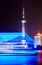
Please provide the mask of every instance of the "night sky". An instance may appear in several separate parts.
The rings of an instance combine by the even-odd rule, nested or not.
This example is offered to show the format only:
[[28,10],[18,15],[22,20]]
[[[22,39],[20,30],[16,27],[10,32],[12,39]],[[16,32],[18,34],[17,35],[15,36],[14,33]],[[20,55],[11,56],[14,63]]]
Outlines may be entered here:
[[[1,0],[0,3],[0,32],[21,32],[21,30],[22,24],[21,26],[22,15],[23,1],[23,0]],[[25,18],[27,22],[26,22],[25,26],[26,32],[27,33],[32,37],[38,32],[41,32],[42,34],[42,0],[37,1],[39,0],[24,0],[25,14]]]

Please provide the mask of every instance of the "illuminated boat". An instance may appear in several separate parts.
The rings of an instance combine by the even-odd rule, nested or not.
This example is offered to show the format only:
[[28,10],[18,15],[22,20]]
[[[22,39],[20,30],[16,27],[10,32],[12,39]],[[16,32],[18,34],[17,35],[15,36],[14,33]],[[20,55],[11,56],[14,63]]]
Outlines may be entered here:
[[29,35],[25,34],[25,38],[22,37],[22,33],[20,32],[18,33],[0,33],[0,55],[29,55],[37,53],[37,51],[32,48],[34,47],[28,47],[29,45],[33,45],[34,43],[34,41]]

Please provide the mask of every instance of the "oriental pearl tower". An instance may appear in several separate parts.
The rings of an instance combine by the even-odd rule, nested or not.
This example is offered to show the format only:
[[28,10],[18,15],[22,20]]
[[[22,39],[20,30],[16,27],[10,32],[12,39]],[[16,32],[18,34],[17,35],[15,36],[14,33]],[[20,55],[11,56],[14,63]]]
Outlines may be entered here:
[[27,45],[25,38],[25,24],[26,22],[25,17],[25,13],[24,9],[25,10],[23,5],[23,14],[22,12],[23,17],[22,15],[23,20],[21,21],[22,23],[22,36],[23,40],[22,38],[22,44],[26,46],[24,46],[26,49]]
[[26,20],[25,19],[25,15],[24,6],[23,9],[23,14],[22,12],[23,16],[22,15],[23,20],[21,21],[22,23],[22,36],[25,37],[25,26]]

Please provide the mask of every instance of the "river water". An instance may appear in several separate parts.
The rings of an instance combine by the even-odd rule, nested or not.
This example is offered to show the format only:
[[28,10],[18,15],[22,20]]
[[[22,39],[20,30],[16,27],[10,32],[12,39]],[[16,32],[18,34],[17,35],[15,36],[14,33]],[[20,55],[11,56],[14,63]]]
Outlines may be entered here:
[[41,59],[40,60],[41,57],[39,52],[38,54],[25,56],[20,56],[22,55],[18,56],[0,56],[0,65],[40,65]]
[[0,56],[0,65],[13,65],[11,64],[16,65],[37,65],[38,63],[38,56],[34,55],[35,56]]

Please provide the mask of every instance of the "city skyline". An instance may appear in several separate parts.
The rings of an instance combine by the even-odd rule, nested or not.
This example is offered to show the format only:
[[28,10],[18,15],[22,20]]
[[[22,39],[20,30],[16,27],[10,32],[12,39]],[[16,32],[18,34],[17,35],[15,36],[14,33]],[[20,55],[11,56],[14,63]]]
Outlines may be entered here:
[[[23,0],[16,0],[12,1],[1,1],[0,4],[1,2],[0,7],[0,32],[21,32],[22,30],[22,23],[21,25],[22,17],[22,12],[23,4]],[[39,32],[42,32],[42,1],[40,0],[41,1],[37,1],[33,0],[35,1],[27,0],[29,1],[24,0],[25,14],[25,20],[27,21],[25,25],[26,33],[28,33],[32,38],[37,32],[41,31]]]

